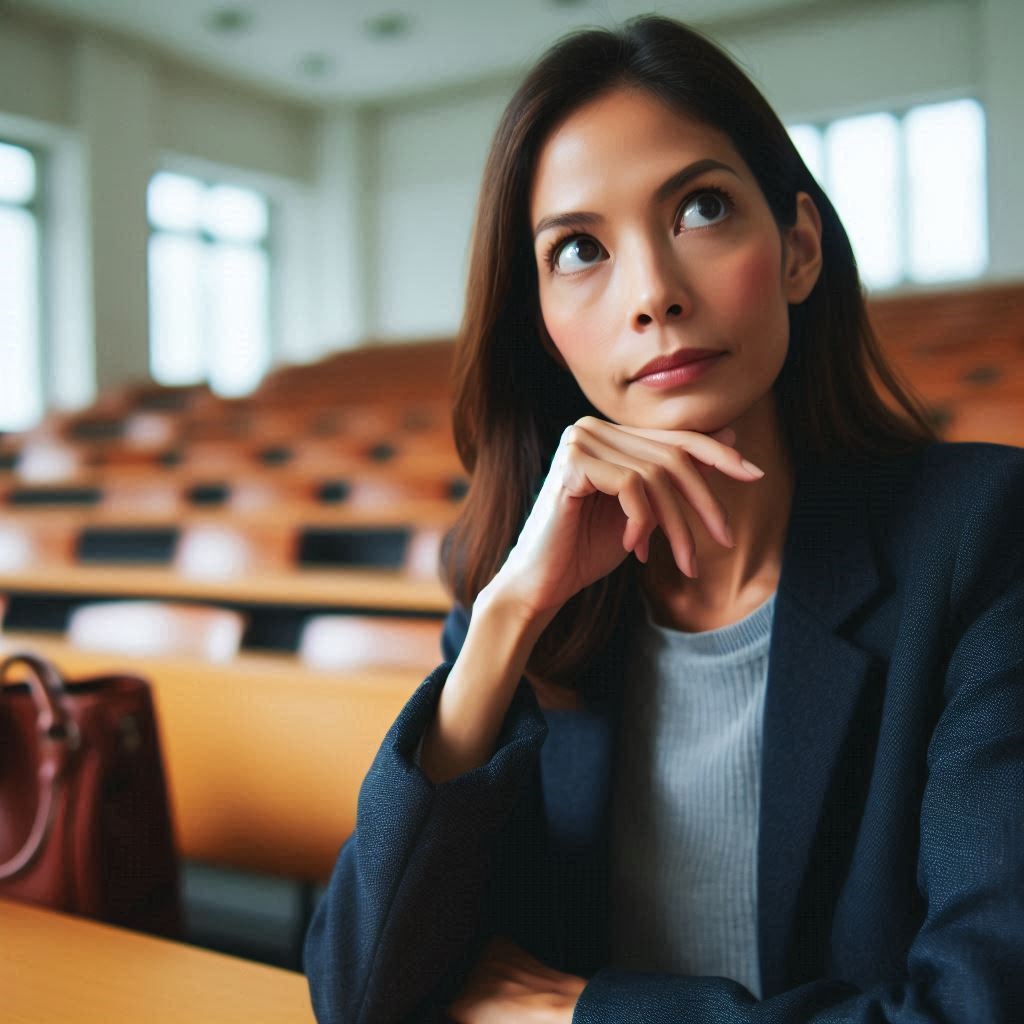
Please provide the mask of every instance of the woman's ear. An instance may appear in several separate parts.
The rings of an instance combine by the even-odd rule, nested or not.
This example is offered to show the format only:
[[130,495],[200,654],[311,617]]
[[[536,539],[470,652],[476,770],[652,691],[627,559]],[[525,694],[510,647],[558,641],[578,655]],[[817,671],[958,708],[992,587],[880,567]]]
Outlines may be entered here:
[[787,302],[792,305],[799,304],[807,298],[818,279],[822,264],[822,251],[821,246],[822,226],[820,214],[811,197],[805,191],[797,194],[795,224],[784,232],[784,247],[783,286]]
[[539,338],[544,349],[557,365],[568,372],[568,367],[561,353],[555,344],[548,331],[544,322],[542,314],[538,312],[537,319],[537,329]]

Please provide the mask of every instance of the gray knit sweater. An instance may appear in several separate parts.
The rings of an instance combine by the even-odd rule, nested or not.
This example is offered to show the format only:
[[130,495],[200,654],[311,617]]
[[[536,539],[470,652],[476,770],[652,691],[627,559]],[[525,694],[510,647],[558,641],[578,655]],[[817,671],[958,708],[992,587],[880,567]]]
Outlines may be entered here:
[[760,996],[757,931],[757,847],[762,723],[774,595],[745,619],[723,628],[700,633],[686,633],[657,626],[647,612],[635,641],[625,691],[613,804],[613,846],[610,937],[612,965],[628,969],[729,977]]

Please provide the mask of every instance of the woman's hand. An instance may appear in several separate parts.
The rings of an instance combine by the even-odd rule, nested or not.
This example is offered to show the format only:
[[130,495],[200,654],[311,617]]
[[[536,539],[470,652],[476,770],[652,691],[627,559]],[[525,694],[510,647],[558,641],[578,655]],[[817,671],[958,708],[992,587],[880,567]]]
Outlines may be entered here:
[[641,562],[647,561],[651,533],[659,527],[667,538],[680,571],[692,577],[696,575],[695,544],[682,509],[686,507],[703,522],[711,536],[727,547],[733,545],[724,510],[705,479],[711,467],[739,481],[751,482],[764,475],[730,446],[736,435],[728,428],[711,435],[682,430],[656,430],[621,426],[586,416],[565,430],[537,499],[514,548],[488,589],[510,595],[537,617],[554,614],[575,593],[613,571],[633,551]]
[[450,1019],[457,1024],[570,1024],[576,1003],[586,984],[585,979],[547,967],[509,939],[496,937],[491,940],[456,1000],[447,1009]]

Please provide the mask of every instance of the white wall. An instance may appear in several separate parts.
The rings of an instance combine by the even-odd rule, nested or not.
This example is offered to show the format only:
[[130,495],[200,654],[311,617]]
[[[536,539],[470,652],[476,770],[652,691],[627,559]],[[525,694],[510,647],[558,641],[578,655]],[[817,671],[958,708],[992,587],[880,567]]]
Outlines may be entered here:
[[72,120],[72,81],[66,70],[74,51],[74,38],[69,32],[20,24],[5,14],[5,20],[0,23],[0,111],[31,121],[54,125],[69,125]]
[[315,109],[264,95],[179,66],[139,46],[98,34],[5,15],[0,34],[0,137],[45,149],[50,160],[47,176],[47,239],[49,243],[45,374],[49,399],[61,405],[83,404],[99,389],[148,376],[148,306],[145,268],[148,233],[145,202],[147,181],[157,169],[195,162],[220,177],[256,181],[274,200],[284,244],[282,286],[275,295],[277,317],[290,352],[309,350],[320,340],[309,313],[319,297],[306,290],[310,254],[294,245],[294,220],[300,220],[315,186],[315,148],[320,118]]
[[980,94],[988,112],[989,230],[991,269],[993,276],[1024,279],[1024,190],[1020,187],[1024,174],[1024,115],[1021,102],[1024,90],[1024,4],[1017,0],[987,0],[981,7],[983,15],[980,34],[980,62],[983,72]]
[[[342,106],[322,111],[250,90],[168,61],[140,47],[22,17],[6,15],[0,30],[0,136],[42,145],[50,151],[50,227],[61,225],[51,257],[49,390],[67,404],[89,399],[97,376],[104,387],[146,372],[145,182],[161,166],[230,173],[271,193],[277,215],[273,242],[280,267],[274,306],[279,358],[298,361],[365,340],[435,336],[456,330],[462,310],[468,242],[483,163],[497,120],[516,83],[513,78],[367,107]],[[747,67],[786,120],[816,119],[968,92],[985,102],[989,126],[991,279],[1024,276],[1024,193],[1017,184],[1024,161],[1024,119],[1019,114],[1024,46],[1024,4],[1016,0],[862,0],[818,12],[728,25],[719,36]]]
[[371,332],[374,277],[372,203],[366,198],[372,189],[372,168],[369,163],[374,122],[371,112],[340,106],[326,114],[321,121],[315,155],[316,191],[309,208],[309,223],[304,237],[294,237],[296,250],[305,250],[312,258],[307,274],[315,300],[310,310],[318,347],[309,356],[334,348],[349,347],[364,339]]
[[897,0],[888,4],[866,3],[789,15],[744,28],[734,26],[719,38],[750,74],[785,121],[820,120],[888,107],[896,108],[943,95],[976,89],[979,85],[977,4],[971,0]]
[[76,47],[71,67],[76,87],[74,122],[81,132],[85,157],[86,205],[88,212],[88,252],[91,266],[93,327],[96,381],[100,390],[126,380],[146,378],[149,354],[139,340],[148,336],[148,315],[145,253],[147,246],[146,188],[154,169],[155,146],[152,131],[157,86],[150,65],[131,54],[118,51],[101,40],[85,37]]
[[483,166],[497,121],[515,86],[511,83],[474,88],[443,100],[392,105],[378,110],[373,154],[374,186],[368,197],[372,205],[374,289],[371,332],[380,337],[426,336],[451,333],[458,326],[463,302],[467,248]]
[[[735,54],[757,81],[785,121],[820,119],[965,93],[978,95],[988,107],[991,245],[990,280],[1024,276],[1024,190],[1019,189],[1019,169],[1024,166],[1024,125],[1019,98],[1024,92],[1021,55],[1024,51],[1024,4],[1018,0],[895,0],[889,3],[849,3],[835,9],[760,20],[743,29],[733,21],[722,34],[709,30]],[[372,326],[379,335],[395,337],[451,333],[458,327],[471,217],[489,140],[503,106],[515,84],[473,88],[412,104],[394,104],[377,109],[377,185],[371,197],[375,206],[377,298]],[[660,9],[672,15],[672,4],[661,4]]]

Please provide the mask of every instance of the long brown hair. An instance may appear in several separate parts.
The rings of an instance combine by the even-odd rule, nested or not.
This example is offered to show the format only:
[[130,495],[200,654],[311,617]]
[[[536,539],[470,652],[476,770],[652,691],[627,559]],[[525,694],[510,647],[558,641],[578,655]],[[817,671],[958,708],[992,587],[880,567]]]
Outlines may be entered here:
[[[886,364],[868,319],[851,245],[834,208],[807,169],[779,118],[751,81],[721,49],[693,29],[659,16],[632,20],[618,31],[589,30],[566,37],[546,53],[514,94],[498,126],[486,164],[471,245],[465,312],[455,349],[453,430],[459,453],[472,478],[464,508],[448,543],[445,570],[450,589],[467,608],[496,573],[517,537],[565,427],[593,409],[572,378],[545,350],[529,219],[529,196],[540,150],[554,129],[583,104],[619,86],[642,88],[680,111],[726,133],[753,173],[781,230],[794,225],[797,192],[809,193],[822,219],[822,270],[805,302],[790,308],[789,354],[774,387],[783,440],[796,466],[807,455],[885,453],[934,439],[932,428]],[[528,671],[549,682],[572,686],[586,663],[605,641],[627,587],[630,559],[619,570],[578,594],[561,611],[534,649]]]

